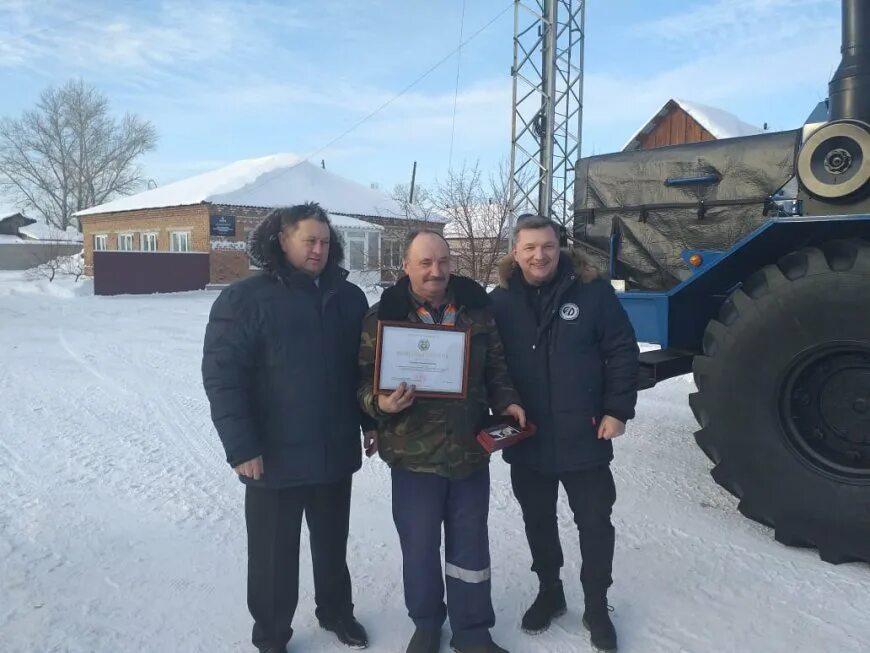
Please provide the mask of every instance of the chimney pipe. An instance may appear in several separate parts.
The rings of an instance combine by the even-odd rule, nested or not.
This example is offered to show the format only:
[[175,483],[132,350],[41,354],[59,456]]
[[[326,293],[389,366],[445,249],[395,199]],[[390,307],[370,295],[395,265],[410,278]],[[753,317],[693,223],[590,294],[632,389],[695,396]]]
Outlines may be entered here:
[[830,120],[853,119],[870,123],[870,3],[865,0],[842,0],[842,61],[829,85],[830,113]]

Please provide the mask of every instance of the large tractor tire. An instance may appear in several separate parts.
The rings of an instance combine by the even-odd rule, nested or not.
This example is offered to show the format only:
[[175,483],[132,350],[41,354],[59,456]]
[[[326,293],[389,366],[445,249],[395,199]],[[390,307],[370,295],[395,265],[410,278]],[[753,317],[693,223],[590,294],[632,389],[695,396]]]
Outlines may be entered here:
[[724,302],[718,319],[710,322],[704,335],[703,354],[694,359],[694,376],[698,391],[690,397],[691,406],[701,428],[694,437],[713,463],[712,478],[739,499],[739,510],[746,516],[775,529],[775,538],[786,545],[816,547],[822,559],[832,563],[870,560],[870,244],[861,240],[846,240],[796,251],[755,273]]

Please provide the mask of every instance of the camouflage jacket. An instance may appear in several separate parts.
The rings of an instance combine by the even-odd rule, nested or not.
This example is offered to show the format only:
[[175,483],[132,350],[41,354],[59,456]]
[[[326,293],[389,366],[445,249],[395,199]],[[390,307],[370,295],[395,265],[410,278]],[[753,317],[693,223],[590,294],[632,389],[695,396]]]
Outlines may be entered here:
[[455,325],[471,328],[468,391],[466,400],[450,399],[417,398],[411,406],[398,414],[387,414],[379,410],[373,390],[377,328],[379,320],[419,322],[410,294],[409,279],[404,277],[383,293],[381,301],[370,309],[364,319],[360,350],[361,385],[357,396],[364,410],[378,421],[378,448],[381,458],[391,466],[420,472],[433,473],[450,478],[462,478],[489,461],[489,456],[475,439],[490,408],[496,414],[520,400],[508,375],[501,342],[495,323],[489,298],[484,289],[471,279],[452,275],[448,287],[458,311]]

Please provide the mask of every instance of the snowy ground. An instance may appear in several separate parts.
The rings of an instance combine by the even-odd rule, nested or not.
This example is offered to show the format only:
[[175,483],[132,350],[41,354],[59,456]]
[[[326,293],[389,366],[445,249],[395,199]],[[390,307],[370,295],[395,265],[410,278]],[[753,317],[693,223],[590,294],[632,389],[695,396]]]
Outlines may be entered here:
[[[198,376],[202,336],[213,293],[107,298],[90,296],[88,284],[23,282],[18,274],[0,273],[0,483],[6,496],[0,502],[0,650],[5,652],[248,651],[249,618],[244,601],[245,545],[241,487],[225,463]],[[617,445],[615,469],[619,496],[616,508],[617,548],[612,603],[623,652],[870,651],[870,566],[830,566],[819,561],[814,551],[788,549],[774,542],[768,530],[737,515],[734,500],[710,480],[707,460],[691,441],[694,422],[686,401],[692,383],[681,377],[642,394],[637,419]],[[579,549],[564,497],[560,507],[569,613],[536,639],[522,634],[517,624],[535,589],[519,512],[510,492],[507,467],[498,458],[493,465],[491,527],[497,640],[514,653],[545,651],[557,653],[592,650],[580,623]],[[390,517],[388,473],[376,458],[355,477],[350,558],[358,617],[369,629],[373,651],[402,652],[412,629],[403,607],[398,541]],[[331,635],[319,630],[313,617],[311,574],[303,570],[300,604],[290,651],[343,651]],[[310,568],[306,547],[302,568]]]

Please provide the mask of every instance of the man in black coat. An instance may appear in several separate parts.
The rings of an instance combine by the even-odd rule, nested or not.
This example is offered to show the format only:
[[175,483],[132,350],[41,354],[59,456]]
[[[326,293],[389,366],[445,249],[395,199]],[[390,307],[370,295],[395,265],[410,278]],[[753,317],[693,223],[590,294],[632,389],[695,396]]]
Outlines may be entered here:
[[298,599],[300,527],[304,513],[308,526],[314,575],[316,614],[321,627],[334,632],[342,643],[354,648],[367,647],[367,633],[353,616],[351,581],[346,562],[352,474],[361,467],[360,428],[364,428],[367,445],[374,440],[373,422],[360,411],[355,397],[359,375],[357,363],[362,319],[368,308],[364,292],[346,280],[348,272],[339,267],[343,250],[323,208],[314,203],[274,210],[252,234],[248,255],[263,271],[225,288],[212,307],[205,336],[202,369],[204,387],[210,403],[212,418],[230,464],[246,487],[245,508],[248,539],[248,605],[254,620],[252,642],[263,653],[283,653],[293,631],[291,625]]
[[548,629],[551,619],[564,613],[567,608],[559,573],[564,560],[559,539],[556,510],[559,482],[564,486],[579,534],[582,559],[581,578],[585,600],[584,625],[590,630],[592,642],[599,650],[616,651],[616,632],[608,614],[607,591],[611,583],[615,533],[610,519],[616,489],[609,466],[613,456],[612,439],[624,433],[625,423],[633,417],[637,394],[638,348],[633,329],[610,284],[603,280],[576,254],[560,252],[558,225],[545,218],[526,215],[517,222],[512,253],[500,266],[500,284],[491,294],[510,374],[531,422],[538,426],[538,434],[504,451],[504,459],[510,464],[513,490],[521,507],[535,571],[540,581],[539,594],[521,621],[525,632],[538,633]]

